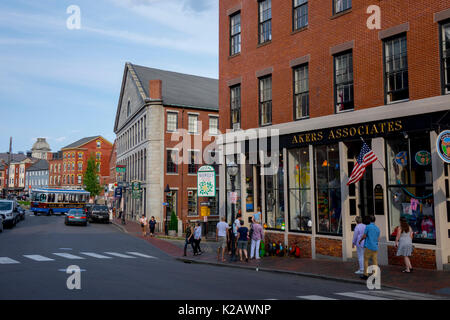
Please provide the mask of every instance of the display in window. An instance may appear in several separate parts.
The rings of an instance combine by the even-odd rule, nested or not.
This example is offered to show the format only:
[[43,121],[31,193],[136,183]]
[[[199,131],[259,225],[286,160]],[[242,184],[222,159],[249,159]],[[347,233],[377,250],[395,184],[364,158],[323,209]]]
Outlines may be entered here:
[[431,156],[430,152],[421,150],[423,151],[418,151],[415,156],[415,159],[416,163],[422,166],[426,166],[430,164],[431,162]]
[[407,165],[408,164],[408,160],[407,153],[406,151],[401,151],[396,155],[395,160],[397,164],[403,167]]
[[450,163],[450,130],[446,130],[441,133],[438,137],[437,142],[437,151],[442,160],[448,163]]

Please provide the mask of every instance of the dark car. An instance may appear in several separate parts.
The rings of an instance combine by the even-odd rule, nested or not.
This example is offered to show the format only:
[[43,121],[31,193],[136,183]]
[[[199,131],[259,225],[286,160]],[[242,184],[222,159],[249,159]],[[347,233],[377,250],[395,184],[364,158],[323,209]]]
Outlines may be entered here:
[[65,225],[76,224],[87,226],[87,216],[84,210],[80,209],[72,209],[70,210],[69,210],[65,217]]
[[25,218],[26,212],[24,208],[19,205],[17,205],[17,209],[19,213],[20,220],[24,220]]
[[94,205],[90,210],[89,221],[91,222],[95,221],[99,221],[107,223],[109,223],[109,211],[107,206],[105,205]]

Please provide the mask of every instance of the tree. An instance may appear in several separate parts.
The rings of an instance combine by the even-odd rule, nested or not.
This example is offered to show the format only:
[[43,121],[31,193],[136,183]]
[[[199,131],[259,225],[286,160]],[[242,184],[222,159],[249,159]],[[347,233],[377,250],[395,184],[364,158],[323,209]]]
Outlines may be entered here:
[[99,195],[102,189],[98,179],[96,161],[95,163],[95,158],[94,154],[91,154],[87,162],[87,167],[85,172],[83,176],[83,183],[85,187],[85,190],[89,192],[92,197]]
[[172,211],[170,220],[169,229],[169,230],[173,230],[177,232],[178,232],[178,220],[176,215],[174,211]]

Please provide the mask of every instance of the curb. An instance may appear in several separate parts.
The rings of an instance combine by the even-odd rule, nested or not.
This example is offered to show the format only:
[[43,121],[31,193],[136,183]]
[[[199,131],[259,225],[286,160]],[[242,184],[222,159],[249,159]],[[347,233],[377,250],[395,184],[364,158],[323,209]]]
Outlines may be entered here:
[[112,221],[111,220],[111,224],[117,228],[121,231],[127,234],[129,233],[123,226],[116,223]]

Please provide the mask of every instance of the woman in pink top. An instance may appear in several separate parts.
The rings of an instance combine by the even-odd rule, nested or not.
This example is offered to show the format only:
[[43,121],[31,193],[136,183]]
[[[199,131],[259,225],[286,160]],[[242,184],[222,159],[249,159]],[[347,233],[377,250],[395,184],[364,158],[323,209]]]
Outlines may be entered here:
[[352,244],[353,249],[356,246],[359,264],[359,270],[356,271],[355,274],[363,274],[364,272],[364,241],[361,241],[361,243],[359,243],[364,233],[366,226],[366,225],[362,223],[362,218],[358,215],[355,219],[357,226],[355,227],[353,241],[352,240],[353,246]]
[[254,258],[256,253],[256,259],[260,259],[259,255],[259,251],[260,245],[261,240],[264,240],[264,232],[263,227],[259,224],[259,220],[257,220],[253,219],[253,223],[251,227],[252,228],[251,237],[251,250],[250,259]]

